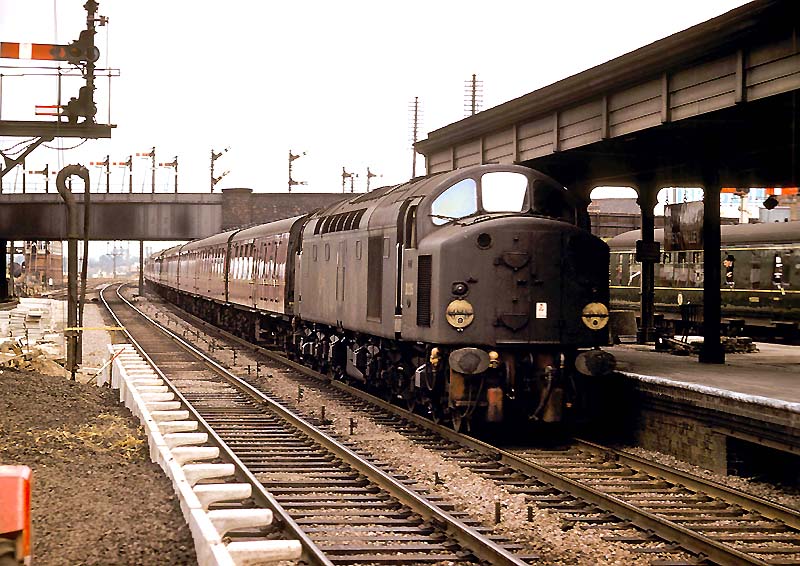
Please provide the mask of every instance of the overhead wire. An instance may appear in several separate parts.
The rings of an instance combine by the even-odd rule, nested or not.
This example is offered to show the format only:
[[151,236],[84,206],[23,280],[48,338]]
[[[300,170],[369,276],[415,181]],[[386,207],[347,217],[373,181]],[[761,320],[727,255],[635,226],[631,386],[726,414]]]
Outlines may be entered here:
[[[42,145],[47,148],[56,150],[60,152],[67,151],[79,147],[88,141],[88,138],[82,138],[80,142],[75,145],[71,147],[66,148],[62,147],[51,146],[43,143]],[[60,153],[59,158],[60,160]]]
[[[9,147],[10,148],[0,149],[0,153],[7,154],[19,153],[19,151],[13,151],[19,146],[24,145],[28,145],[33,142],[36,138],[28,138],[30,139],[23,140]],[[22,149],[19,150],[22,151]]]

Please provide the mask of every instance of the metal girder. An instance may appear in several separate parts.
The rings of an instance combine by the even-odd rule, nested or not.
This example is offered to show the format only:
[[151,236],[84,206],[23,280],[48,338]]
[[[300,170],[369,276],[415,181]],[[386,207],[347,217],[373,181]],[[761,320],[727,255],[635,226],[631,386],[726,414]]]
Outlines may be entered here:
[[3,163],[0,167],[0,179],[8,172],[15,167],[24,162],[25,158],[35,149],[45,141],[52,141],[53,137],[42,137],[37,140],[34,140],[17,158],[12,158],[0,152],[3,158]]
[[51,122],[47,121],[27,121],[1,120],[0,125],[0,137],[23,137],[34,136],[52,139],[56,137],[73,138],[84,138],[95,139],[111,137],[111,131],[116,125],[88,123]]

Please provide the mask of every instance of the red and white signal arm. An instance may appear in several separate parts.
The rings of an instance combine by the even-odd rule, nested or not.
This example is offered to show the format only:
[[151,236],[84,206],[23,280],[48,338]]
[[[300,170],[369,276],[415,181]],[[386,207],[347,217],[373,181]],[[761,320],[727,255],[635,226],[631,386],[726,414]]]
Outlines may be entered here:
[[28,466],[10,465],[0,465],[0,557],[11,552],[17,561],[21,561],[28,566],[31,562],[31,516],[30,512],[32,471]]

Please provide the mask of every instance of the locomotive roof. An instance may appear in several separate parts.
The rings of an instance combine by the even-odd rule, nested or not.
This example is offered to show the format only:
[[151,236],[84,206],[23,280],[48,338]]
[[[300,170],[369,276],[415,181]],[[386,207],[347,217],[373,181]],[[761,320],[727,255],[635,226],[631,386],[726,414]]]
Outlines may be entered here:
[[438,173],[423,177],[417,177],[404,183],[382,187],[369,192],[356,195],[351,199],[335,203],[314,213],[311,218],[322,217],[337,213],[366,208],[374,205],[385,198],[396,200],[401,197],[423,194],[427,194],[433,186],[442,180],[445,176],[463,173],[463,169],[453,171]]
[[[348,200],[335,203],[314,213],[310,218],[318,218],[356,210],[369,208],[380,203],[395,203],[413,196],[425,196],[433,192],[450,178],[455,180],[471,174],[476,170],[508,170],[508,168],[530,171],[530,169],[522,166],[498,164],[486,164],[463,167],[450,171],[436,173],[426,176],[414,178],[406,182],[397,185],[382,187],[368,193],[359,194]],[[537,172],[538,176],[543,176]]]
[[[721,225],[721,240],[723,245],[750,244],[783,244],[800,242],[800,220],[790,222],[780,222],[749,224]],[[641,230],[633,230],[614,237],[608,243],[611,249],[633,249],[637,240],[641,239]],[[654,240],[663,242],[664,236],[664,229],[655,229],[654,234]]]
[[239,241],[246,240],[279,234],[288,233],[294,224],[294,223],[303,218],[303,215],[258,225],[237,231],[231,241]]

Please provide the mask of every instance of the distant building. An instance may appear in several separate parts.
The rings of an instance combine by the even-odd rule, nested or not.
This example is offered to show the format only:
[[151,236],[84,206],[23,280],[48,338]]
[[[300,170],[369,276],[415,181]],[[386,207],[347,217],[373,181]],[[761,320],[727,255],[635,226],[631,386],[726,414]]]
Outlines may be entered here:
[[15,278],[15,290],[17,295],[34,296],[50,290],[64,287],[63,264],[64,253],[62,241],[39,241],[24,241],[22,248],[22,265],[20,276]]
[[[721,223],[726,224],[800,220],[800,197],[795,189],[782,189],[752,188],[743,199],[733,192],[723,192],[720,196]],[[592,200],[588,210],[592,225],[592,232],[599,237],[607,239],[624,232],[641,228],[640,209],[635,198],[606,198]],[[664,224],[664,205],[703,200],[703,191],[699,188],[670,188],[660,191],[659,201],[654,210],[655,216],[655,228],[661,228]],[[770,210],[764,207],[764,202],[771,194],[778,200],[778,206]]]

